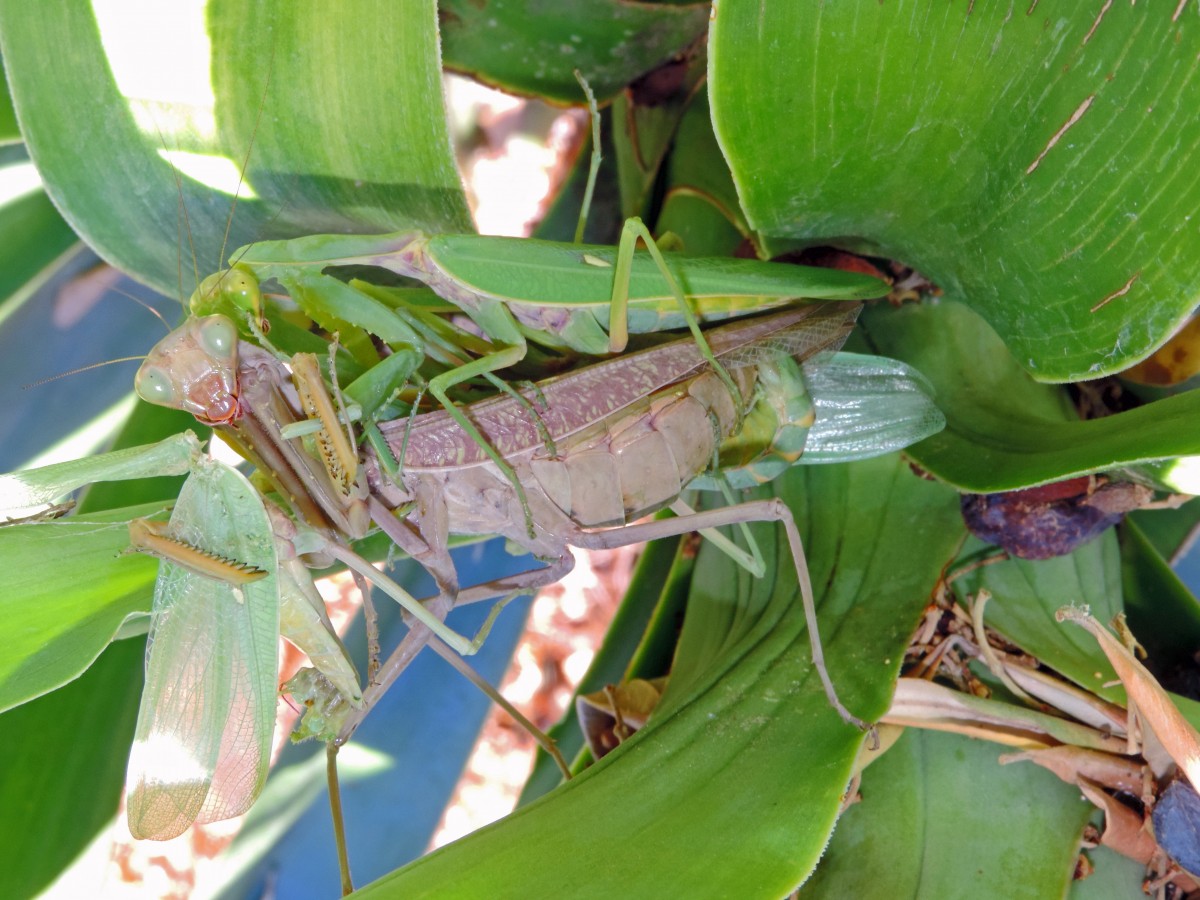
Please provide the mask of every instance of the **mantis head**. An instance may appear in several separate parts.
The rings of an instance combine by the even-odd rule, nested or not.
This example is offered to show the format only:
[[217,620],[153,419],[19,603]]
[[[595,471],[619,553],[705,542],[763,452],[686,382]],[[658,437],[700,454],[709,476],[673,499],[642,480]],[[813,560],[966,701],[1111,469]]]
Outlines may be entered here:
[[187,411],[203,423],[211,425],[228,424],[240,416],[237,392],[237,331],[232,321],[221,314],[203,317],[192,317],[153,347],[135,377],[135,388],[141,399],[154,404]]
[[248,268],[236,266],[210,275],[202,281],[189,300],[188,305],[193,316],[205,317],[217,314],[228,316],[236,322],[243,322],[248,314],[265,333],[270,327],[263,314],[263,299],[258,280]]

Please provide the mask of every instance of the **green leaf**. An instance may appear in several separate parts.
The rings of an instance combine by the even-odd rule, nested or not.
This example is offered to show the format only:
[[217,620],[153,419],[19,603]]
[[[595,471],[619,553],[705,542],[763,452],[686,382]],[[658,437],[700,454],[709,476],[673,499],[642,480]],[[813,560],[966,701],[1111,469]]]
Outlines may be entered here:
[[[43,190],[34,191],[9,200],[0,207],[0,322],[7,318],[19,304],[28,300],[39,282],[53,273],[69,250],[78,244],[78,238],[58,213]],[[14,169],[10,165],[3,174],[11,175]]]
[[1114,530],[1110,530],[1065,556],[1039,561],[1011,559],[978,569],[954,584],[973,596],[985,588],[993,597],[984,610],[986,623],[1039,660],[1093,693],[1115,702],[1124,703],[1124,693],[1109,662],[1093,638],[1081,629],[1057,622],[1054,614],[1062,605],[1089,606],[1098,620],[1108,622],[1122,610],[1120,556]]
[[78,677],[97,658],[129,616],[149,612],[158,560],[139,554],[122,555],[129,546],[127,523],[133,517],[150,515],[162,510],[162,503],[142,507],[78,516],[51,522],[0,527],[0,569],[8,577],[0,608],[5,622],[6,650],[0,662],[0,710],[5,710],[46,693]]
[[860,240],[885,256],[905,260],[941,286],[950,298],[968,301],[999,332],[1021,365],[1044,381],[1079,380],[1119,371],[1159,346],[1195,307],[1200,291],[1200,249],[1193,212],[1200,204],[1200,182],[1193,177],[1200,151],[1200,82],[1193,77],[1200,33],[1176,14],[1117,2],[1087,14],[1061,0],[1018,10],[1003,4],[931,4],[918,0],[878,4],[820,4],[765,0],[720,6],[710,34],[710,92],[715,126],[751,225],[779,243]]
[[[180,293],[179,262],[208,271],[222,266],[221,251],[259,239],[325,231],[468,230],[469,220],[447,139],[433,3],[418,1],[301,5],[275,1],[248,6],[228,0],[177,7],[171,17],[158,20],[154,40],[146,38],[144,10],[124,5],[92,6],[58,0],[35,8],[14,2],[0,3],[0,40],[25,138],[53,199],[73,227],[105,258],[167,294]],[[232,207],[243,160],[248,159],[240,202]],[[186,240],[178,222],[181,204],[188,216]]]
[[1126,900],[1141,891],[1145,878],[1145,867],[1136,861],[1120,855],[1116,852],[1102,846],[1090,850],[1087,855],[1094,867],[1091,876],[1072,882],[1067,896],[1072,900]]
[[21,137],[6,77],[2,71],[0,76],[3,80],[2,90],[0,90],[0,144],[15,143],[20,141]]
[[9,864],[0,868],[0,896],[29,897],[40,893],[116,813],[125,774],[125,751],[132,738],[141,686],[140,677],[145,650],[144,640],[117,641],[78,681],[0,716],[0,730],[15,738],[0,742],[0,805],[6,812],[0,827],[0,836]]
[[1124,603],[1128,614],[1130,628],[1148,652],[1147,664],[1160,680],[1167,679],[1167,688],[1187,693],[1186,680],[1195,667],[1194,655],[1200,643],[1200,605],[1192,592],[1153,547],[1139,523],[1168,511],[1145,512],[1136,523],[1127,519],[1120,531]]
[[1151,460],[1200,453],[1200,391],[1190,391],[1122,413],[1088,421],[1078,421],[1061,389],[1035,383],[1005,348],[994,332],[965,305],[950,302],[937,305],[908,305],[899,309],[873,308],[863,317],[871,342],[880,353],[908,362],[928,377],[935,387],[935,401],[947,417],[946,429],[907,451],[924,469],[963,490],[982,493],[1014,489]]
[[1200,504],[1188,503],[1175,509],[1135,511],[1129,515],[1163,558],[1172,559],[1177,555],[1186,556],[1192,534],[1200,519]]
[[811,883],[805,886],[803,896],[890,900],[897,897],[976,897],[1041,898],[1062,896],[1071,883],[1080,835],[1092,808],[1079,800],[1078,790],[1029,762],[1000,767],[996,762],[1003,748],[963,736],[908,729],[898,742],[864,772],[860,791],[863,798],[847,810]]
[[694,255],[734,256],[750,231],[738,202],[737,192],[713,130],[706,90],[702,90],[692,101],[680,124],[676,140],[677,146],[686,147],[687,153],[675,153],[669,157],[666,174],[667,186],[656,228],[658,233],[672,232],[682,238],[684,252]]
[[[728,560],[706,547],[702,552],[674,673],[660,712],[635,736],[582,775],[496,825],[464,839],[363,890],[365,897],[438,895],[452,877],[458,897],[494,896],[498,885],[518,885],[533,896],[561,892],[563,885],[581,885],[606,896],[635,884],[639,896],[740,895],[749,883],[765,894],[782,895],[805,878],[825,845],[863,735],[839,720],[825,698],[812,667],[791,559],[777,527],[754,527],[769,562],[768,576],[760,581],[730,573]],[[830,670],[846,704],[861,716],[878,717],[886,708],[910,632],[962,530],[953,492],[915,477],[896,456],[852,465],[793,470],[777,483],[780,495],[802,515]],[[730,853],[730,834],[754,853]],[[583,822],[589,839],[578,839]]]
[[652,211],[653,193],[660,169],[670,150],[682,120],[697,94],[704,95],[701,85],[706,69],[704,56],[697,54],[666,63],[648,78],[644,85],[634,85],[616,96],[612,105],[613,139],[623,217],[643,217]]
[[708,3],[630,3],[625,0],[590,0],[547,4],[524,0],[482,4],[468,0],[450,0],[439,5],[446,66],[510,92],[535,95],[561,103],[583,103],[584,95],[572,72],[579,68],[599,101],[607,101],[630,82],[684,50],[702,34],[710,17]]

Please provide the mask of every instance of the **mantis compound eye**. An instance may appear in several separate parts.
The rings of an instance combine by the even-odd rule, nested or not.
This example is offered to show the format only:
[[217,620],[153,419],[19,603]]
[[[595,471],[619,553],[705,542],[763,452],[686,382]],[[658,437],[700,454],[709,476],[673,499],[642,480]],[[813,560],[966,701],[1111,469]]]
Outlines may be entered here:
[[221,359],[232,359],[235,353],[238,336],[235,326],[228,318],[222,315],[212,315],[199,320],[196,329],[196,339],[201,348],[207,353],[214,357]]
[[165,371],[157,366],[142,366],[135,379],[135,389],[139,396],[145,401],[153,404],[175,408],[179,408],[179,401],[173,381]]

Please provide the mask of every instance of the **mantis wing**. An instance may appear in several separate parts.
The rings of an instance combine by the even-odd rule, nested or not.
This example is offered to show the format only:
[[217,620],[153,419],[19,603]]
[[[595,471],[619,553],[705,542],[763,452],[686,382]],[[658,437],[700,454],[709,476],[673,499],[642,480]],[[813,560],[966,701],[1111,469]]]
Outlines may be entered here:
[[[164,840],[181,834],[191,823],[222,820],[245,812],[260,792],[267,774],[276,707],[279,622],[276,551],[270,522],[260,496],[240,473],[226,465],[201,456],[183,488],[165,533],[184,548],[196,548],[214,557],[209,575],[192,561],[185,567],[164,552],[156,585],[146,667],[146,680],[127,772],[128,824],[134,837]],[[222,577],[223,559],[259,569],[266,576],[240,585]]]
[[816,416],[801,462],[807,464],[850,461],[870,458],[899,450],[941,431],[945,426],[945,417],[933,400],[933,386],[919,371],[902,362],[884,357],[839,352],[813,365],[804,365],[805,378],[815,406]]

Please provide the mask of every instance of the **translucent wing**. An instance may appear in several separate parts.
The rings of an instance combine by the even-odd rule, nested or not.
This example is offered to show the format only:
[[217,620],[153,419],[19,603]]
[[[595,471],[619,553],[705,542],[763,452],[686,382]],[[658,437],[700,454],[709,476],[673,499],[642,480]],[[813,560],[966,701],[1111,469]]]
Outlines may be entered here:
[[815,410],[815,416],[800,463],[805,464],[849,461],[877,456],[901,449],[942,430],[946,419],[931,398],[933,390],[924,376],[904,363],[883,357],[838,352],[812,365],[804,364],[804,373]]
[[275,717],[279,623],[276,552],[270,522],[260,497],[240,472],[202,456],[185,484],[166,530],[167,537],[221,558],[256,567],[268,575],[241,587],[221,578],[219,565],[208,575],[163,558],[156,584],[144,688],[127,774],[129,828],[134,837],[164,840],[179,835],[192,823],[222,820],[245,812],[259,793],[267,773]]

